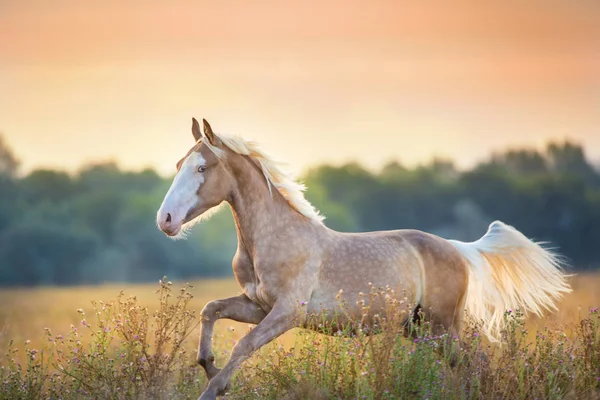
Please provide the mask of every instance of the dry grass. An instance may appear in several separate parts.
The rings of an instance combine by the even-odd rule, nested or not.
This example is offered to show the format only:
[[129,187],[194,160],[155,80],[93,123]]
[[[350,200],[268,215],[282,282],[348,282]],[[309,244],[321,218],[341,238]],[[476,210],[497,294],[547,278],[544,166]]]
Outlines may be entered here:
[[[122,289],[126,295],[135,295],[142,306],[146,306],[151,310],[157,307],[155,292],[157,288],[155,284],[112,284],[97,286],[56,287],[33,288],[0,289],[0,350],[6,348],[10,340],[20,343],[30,339],[35,347],[41,344],[41,333],[47,327],[58,333],[68,331],[71,324],[77,325],[81,319],[76,309],[82,308],[88,315],[92,310],[91,301],[108,300],[114,299]],[[572,279],[573,293],[564,298],[558,311],[549,314],[544,318],[531,317],[528,322],[532,328],[538,328],[548,324],[555,326],[560,325],[572,325],[585,316],[590,308],[600,306],[600,273],[577,274]],[[194,287],[191,291],[194,297],[189,305],[199,313],[208,301],[236,295],[242,292],[234,279],[212,279],[190,282]],[[247,325],[227,320],[217,322],[216,332],[226,333],[233,339],[239,339],[247,329]],[[286,344],[293,343],[293,333],[284,336],[283,340]]]
[[[72,324],[76,326],[81,325],[81,315],[76,311],[82,308],[87,315],[93,314],[92,301],[111,301],[122,291],[127,295],[135,295],[140,305],[152,311],[158,307],[156,295],[157,284],[111,284],[109,285],[62,287],[0,289],[0,351],[4,352],[11,340],[19,345],[29,339],[32,347],[40,348],[44,341],[43,332],[46,327],[56,334],[67,334]],[[196,310],[197,316],[206,303],[212,300],[234,296],[242,292],[235,279],[211,279],[190,282],[193,287],[190,291],[194,296],[190,303],[190,308]],[[228,320],[217,321],[215,330],[218,344],[219,340],[228,342],[220,344],[231,347],[248,329],[248,325]],[[197,332],[194,332],[186,345],[191,349],[197,345]],[[290,332],[280,339],[287,344],[293,343],[294,332]],[[174,286],[178,286],[183,282],[173,282]]]
[[[441,365],[438,353],[411,349],[404,344],[395,346],[393,337],[387,338],[392,341],[384,347],[377,347],[377,342],[387,340],[385,335],[375,340],[361,336],[343,340],[332,339],[309,333],[290,332],[252,358],[246,365],[246,372],[239,375],[231,395],[243,399],[252,392],[254,397],[279,398],[280,391],[290,398],[316,397],[323,398],[355,398],[359,393],[366,398],[392,398],[419,393],[427,386],[431,398],[445,398],[453,391],[466,390],[466,394],[477,392],[476,398],[509,394],[524,398],[532,398],[540,394],[573,397],[576,393],[588,393],[590,398],[597,398],[599,384],[595,380],[600,368],[573,359],[573,354],[585,355],[586,341],[596,333],[586,339],[577,328],[589,315],[590,309],[600,306],[600,273],[578,275],[572,278],[573,293],[565,297],[558,310],[544,318],[529,318],[524,329],[515,319],[508,343],[514,341],[517,357],[504,352],[492,355],[500,364],[494,367],[473,366],[473,354],[465,356],[469,364],[454,372]],[[163,304],[157,301],[157,284],[144,285],[113,285],[0,290],[0,349],[5,353],[15,346],[24,349],[10,355],[19,363],[32,365],[39,362],[26,356],[32,354],[30,349],[40,349],[48,346],[49,338],[46,328],[52,332],[52,346],[60,335],[66,338],[61,348],[73,358],[73,351],[87,351],[84,347],[98,339],[83,333],[88,327],[82,324],[82,310],[87,322],[95,326],[93,301],[114,301],[123,289],[125,296],[135,295],[134,303],[127,303],[127,307],[138,311],[123,312],[129,318],[139,318],[147,308],[147,320],[152,322],[152,313]],[[179,386],[168,386],[167,397],[189,398],[197,395],[205,383],[200,370],[189,368],[195,356],[198,326],[187,326],[186,330],[192,334],[180,345],[183,355],[164,368],[179,376]],[[192,281],[191,298],[185,307],[198,313],[209,300],[237,295],[241,291],[234,279]],[[215,344],[218,363],[222,363],[236,340],[248,330],[248,325],[225,320],[217,324]],[[530,369],[528,362],[553,363],[565,363],[562,382],[549,375],[545,365]],[[114,354],[141,352],[126,340],[108,345],[117,346]],[[94,373],[72,364],[72,373],[93,381]],[[133,398],[142,398],[149,393],[141,382],[131,389]],[[579,342],[577,349],[565,350],[569,344],[563,341],[563,333]],[[46,375],[50,370],[34,369],[20,374],[26,377]],[[363,349],[363,359],[348,356],[355,347]],[[330,368],[323,369],[324,357],[333,360],[347,360],[336,364],[328,361]],[[373,368],[382,371],[375,382],[368,374]],[[426,342],[432,343],[438,340],[423,333]],[[132,372],[123,370],[122,380],[126,381]],[[522,385],[521,392],[511,392],[513,385]],[[17,393],[31,394],[31,389],[17,389]],[[575,377],[580,370],[585,372],[585,380]],[[590,349],[597,350],[599,345],[594,338]],[[138,322],[130,321],[129,328],[137,329]],[[389,361],[392,350],[397,352],[394,362]],[[551,382],[549,390],[538,382]],[[516,363],[504,370],[502,363]],[[393,384],[404,376],[401,387]],[[476,340],[473,348],[485,348]],[[522,372],[524,376],[515,376],[514,370]],[[73,327],[79,327],[80,333],[74,333]],[[383,349],[386,356],[376,355]],[[79,393],[90,393],[91,387]],[[384,392],[397,395],[384,397]],[[140,371],[148,367],[139,364]],[[565,387],[574,392],[565,393]],[[103,316],[107,322],[112,317]],[[96,359],[99,366],[105,365]],[[79,398],[70,395],[65,398]]]

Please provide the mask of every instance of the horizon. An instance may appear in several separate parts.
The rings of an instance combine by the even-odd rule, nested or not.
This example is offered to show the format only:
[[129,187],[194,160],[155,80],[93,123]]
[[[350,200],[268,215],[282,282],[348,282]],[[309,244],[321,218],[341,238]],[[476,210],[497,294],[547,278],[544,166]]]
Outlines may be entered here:
[[114,160],[123,170],[140,170],[149,166],[164,176],[174,173],[174,164],[191,146],[191,117],[206,118],[218,133],[234,134],[258,142],[276,159],[285,162],[292,173],[299,174],[316,165],[355,162],[374,172],[391,160],[412,167],[440,158],[453,160],[459,169],[470,168],[496,152],[511,148],[543,149],[549,141],[580,143],[592,164],[600,163],[600,26],[593,17],[600,14],[600,3],[581,0],[570,2],[443,2],[435,6],[382,0],[366,5],[361,1],[290,2],[283,5],[274,0],[262,0],[252,3],[177,0],[173,3],[108,1],[98,4],[58,0],[50,7],[37,0],[0,1],[0,131],[22,163],[23,172],[42,167],[74,172],[83,165]]
[[[455,159],[433,155],[431,158],[412,164],[403,163],[398,159],[389,159],[376,166],[370,166],[358,160],[349,159],[337,163],[325,162],[309,165],[299,171],[294,171],[284,162],[279,164],[285,173],[289,173],[295,178],[300,178],[311,170],[323,166],[328,166],[339,168],[352,164],[356,164],[368,172],[376,175],[380,173],[384,167],[392,162],[410,170],[426,167],[437,161],[446,161],[452,163],[453,167],[460,173],[469,171],[481,164],[492,160],[495,155],[500,155],[510,151],[536,151],[545,157],[547,147],[551,144],[562,144],[569,143],[577,146],[581,146],[587,161],[600,174],[600,160],[591,159],[585,149],[579,142],[566,138],[561,140],[549,140],[540,148],[521,146],[509,146],[493,150],[474,162],[470,165],[458,165]],[[69,169],[58,166],[39,166],[25,170],[22,166],[22,160],[8,141],[6,136],[0,131],[0,137],[4,139],[5,144],[15,157],[19,165],[16,176],[22,178],[35,171],[45,170],[65,173],[72,177],[76,176],[82,171],[89,167],[108,165],[113,165],[121,172],[141,173],[148,170],[154,172],[162,178],[170,179],[176,174],[175,168],[170,172],[165,173],[152,165],[133,167],[127,166],[112,158],[88,160],[79,165]],[[277,155],[268,154],[277,162]],[[262,147],[262,143],[257,143]]]

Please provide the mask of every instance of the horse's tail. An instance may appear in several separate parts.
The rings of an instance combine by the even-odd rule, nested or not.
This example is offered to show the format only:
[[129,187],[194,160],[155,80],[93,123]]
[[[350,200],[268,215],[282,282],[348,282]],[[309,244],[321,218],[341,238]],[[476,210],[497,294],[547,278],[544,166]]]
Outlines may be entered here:
[[572,292],[563,270],[563,260],[555,253],[530,240],[516,229],[499,221],[495,221],[489,227],[485,235],[475,242],[467,243],[454,240],[449,240],[468,262],[469,268],[469,280],[466,304],[467,313],[482,324],[483,332],[494,342],[505,325],[504,312],[511,309],[516,309],[541,315],[544,310],[556,310],[555,302],[565,293]]

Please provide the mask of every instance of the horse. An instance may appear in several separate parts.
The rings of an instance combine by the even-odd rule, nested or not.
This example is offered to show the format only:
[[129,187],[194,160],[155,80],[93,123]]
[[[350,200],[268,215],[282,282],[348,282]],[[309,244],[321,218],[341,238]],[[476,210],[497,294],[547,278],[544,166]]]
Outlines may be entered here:
[[[372,287],[393,287],[392,295],[415,305],[415,310],[426,310],[432,326],[453,336],[460,335],[465,312],[482,323],[481,330],[491,339],[496,338],[504,327],[503,313],[510,308],[541,315],[544,311],[556,310],[556,301],[571,290],[564,271],[565,263],[557,253],[529,239],[513,227],[495,220],[480,239],[469,243],[446,239],[418,230],[399,230],[353,233],[338,232],[327,227],[323,222],[324,217],[303,197],[305,187],[289,175],[255,143],[238,137],[214,133],[209,123],[203,119],[203,133],[197,120],[192,118],[192,131],[195,144],[176,165],[177,172],[157,213],[157,226],[168,236],[179,239],[191,227],[223,202],[230,206],[236,227],[238,244],[232,263],[234,275],[242,290],[241,295],[208,302],[201,312],[201,325],[197,361],[204,369],[209,381],[200,399],[214,399],[226,391],[236,368],[259,348],[295,327],[317,329],[308,316],[321,314],[325,310],[339,310],[340,304],[345,304],[344,314],[348,320],[364,318],[361,302]],[[234,346],[230,357],[222,369],[215,367],[212,349],[214,323],[221,318],[257,325]],[[332,321],[338,313],[328,311],[323,318]],[[371,313],[382,311],[375,306]]]

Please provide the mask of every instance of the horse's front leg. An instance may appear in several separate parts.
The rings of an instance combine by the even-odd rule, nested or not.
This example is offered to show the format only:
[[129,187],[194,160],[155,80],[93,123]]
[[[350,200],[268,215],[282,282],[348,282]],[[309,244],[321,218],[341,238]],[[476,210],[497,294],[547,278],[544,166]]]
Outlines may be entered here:
[[234,346],[230,359],[220,372],[210,380],[208,386],[201,396],[200,400],[216,399],[216,396],[225,393],[228,387],[234,371],[241,363],[250,357],[252,353],[261,347],[294,327],[299,321],[295,318],[298,316],[297,309],[290,305],[290,303],[283,304],[278,302],[263,320]]
[[219,319],[225,318],[244,323],[258,324],[267,316],[266,312],[255,303],[250,300],[245,294],[225,299],[212,301],[206,304],[201,313],[201,325],[200,340],[197,359],[198,363],[203,367],[209,380],[213,378],[220,370],[214,364],[214,356],[212,350],[212,339],[215,322]]

